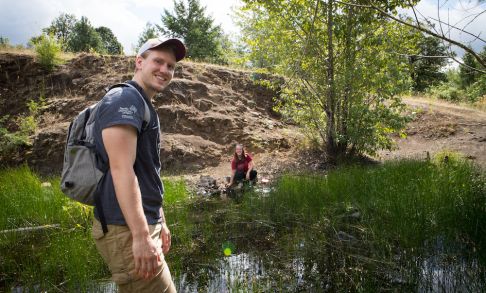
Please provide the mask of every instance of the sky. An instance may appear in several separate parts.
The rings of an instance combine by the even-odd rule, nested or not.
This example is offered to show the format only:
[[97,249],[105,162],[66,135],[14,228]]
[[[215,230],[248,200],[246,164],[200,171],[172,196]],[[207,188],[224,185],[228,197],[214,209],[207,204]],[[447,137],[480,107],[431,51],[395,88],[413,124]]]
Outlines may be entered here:
[[[0,36],[7,37],[11,44],[26,44],[32,36],[40,35],[42,28],[48,27],[53,19],[63,13],[74,14],[79,20],[82,16],[86,16],[94,27],[105,26],[111,29],[122,45],[126,54],[132,54],[134,45],[138,42],[138,38],[148,21],[154,24],[161,24],[161,15],[165,9],[173,11],[173,0],[13,0],[0,0]],[[201,4],[206,7],[207,13],[215,20],[215,24],[221,25],[226,33],[235,33],[239,31],[231,19],[232,7],[239,4],[240,0],[200,0]]]
[[[86,16],[94,27],[105,26],[110,28],[123,46],[126,54],[133,54],[133,48],[137,41],[147,22],[161,25],[161,15],[164,9],[172,11],[173,7],[173,0],[14,0],[0,0],[0,36],[7,37],[12,44],[26,44],[31,37],[39,35],[42,29],[50,25],[51,21],[62,12],[76,15],[78,19],[82,16]],[[437,18],[439,14],[442,21],[447,21],[460,27],[464,27],[474,17],[464,18],[483,12],[486,8],[486,0],[481,5],[477,5],[477,0],[438,0],[441,4],[439,12],[437,8],[437,0],[422,0],[417,6],[418,15]],[[206,7],[206,11],[215,20],[215,24],[220,24],[225,33],[238,34],[238,28],[232,21],[232,8],[241,5],[241,0],[200,0],[201,4]],[[486,14],[484,12],[464,29],[479,36],[486,41]],[[480,51],[486,43],[480,40],[472,42],[473,38],[464,33],[453,31],[451,37],[465,43],[469,43],[476,51]],[[462,57],[462,51],[456,48],[455,51]],[[408,14],[412,15],[412,11],[404,11]]]

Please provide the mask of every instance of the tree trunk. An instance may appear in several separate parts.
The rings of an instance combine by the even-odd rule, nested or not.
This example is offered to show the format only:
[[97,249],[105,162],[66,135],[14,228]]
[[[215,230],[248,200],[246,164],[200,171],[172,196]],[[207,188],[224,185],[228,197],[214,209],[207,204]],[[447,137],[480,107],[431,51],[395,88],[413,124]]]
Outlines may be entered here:
[[335,94],[334,71],[334,64],[333,41],[333,0],[329,0],[327,7],[327,22],[328,44],[327,48],[328,52],[327,73],[327,83],[328,89],[326,105],[326,114],[327,118],[326,131],[326,151],[328,159],[333,163],[336,159],[337,155],[335,123]]
[[348,128],[348,118],[351,106],[352,92],[353,85],[352,84],[353,80],[352,76],[353,74],[355,57],[352,40],[353,36],[354,12],[354,7],[352,6],[346,8],[347,17],[346,24],[346,35],[344,52],[345,64],[345,70],[343,98],[340,102],[342,110],[340,113],[336,113],[340,116],[339,123],[339,133],[345,139],[339,143],[339,152],[347,152],[347,149],[350,143],[347,132]]

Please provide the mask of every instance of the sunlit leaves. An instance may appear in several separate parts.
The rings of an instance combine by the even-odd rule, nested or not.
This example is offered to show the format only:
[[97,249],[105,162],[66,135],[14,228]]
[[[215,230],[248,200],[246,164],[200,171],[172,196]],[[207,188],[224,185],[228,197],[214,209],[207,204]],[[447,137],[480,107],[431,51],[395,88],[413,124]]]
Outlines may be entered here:
[[[327,13],[328,1],[267,0],[265,1],[246,1],[240,16],[245,21],[241,22],[247,43],[251,49],[250,60],[254,66],[263,67],[287,77],[287,81],[281,95],[278,110],[302,126],[305,132],[314,138],[320,140],[323,147],[330,141],[339,146],[341,152],[354,151],[373,154],[376,149],[393,147],[389,135],[403,128],[406,119],[400,116],[402,105],[396,95],[411,88],[408,59],[402,55],[415,51],[410,31],[400,25],[386,21],[375,10],[359,8],[367,1],[346,1],[354,5],[348,5],[342,1],[333,3],[332,22]],[[403,5],[402,1],[374,1],[374,3],[390,12]],[[333,139],[328,141],[329,135],[335,135]],[[328,32],[331,25],[332,37]],[[334,73],[331,77],[328,72]]]

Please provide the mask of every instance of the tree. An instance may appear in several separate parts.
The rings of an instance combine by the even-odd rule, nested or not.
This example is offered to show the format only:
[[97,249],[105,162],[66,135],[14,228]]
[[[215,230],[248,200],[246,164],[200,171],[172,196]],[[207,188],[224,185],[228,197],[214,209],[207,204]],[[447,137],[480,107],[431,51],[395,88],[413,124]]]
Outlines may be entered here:
[[123,47],[118,41],[116,37],[110,29],[106,27],[102,26],[97,28],[95,30],[99,35],[101,38],[102,45],[104,53],[105,52],[111,55],[118,55],[123,54]]
[[61,51],[61,46],[57,40],[53,35],[49,36],[44,34],[39,39],[34,45],[35,51],[36,51],[38,60],[42,67],[48,71],[52,71],[52,70],[59,62],[58,56]]
[[147,23],[144,29],[140,35],[139,36],[138,42],[136,48],[134,48],[138,51],[139,48],[149,39],[156,38],[159,36],[157,31],[157,27],[152,24],[153,23],[148,22]]
[[415,91],[422,92],[431,86],[436,85],[447,79],[446,74],[440,70],[448,63],[447,48],[440,39],[419,32],[418,47],[418,53],[409,57],[411,67],[411,73],[413,81],[413,88]]
[[481,74],[476,71],[480,66],[475,58],[468,52],[466,52],[463,57],[463,64],[460,65],[459,70],[459,75],[461,82],[461,86],[462,88],[466,88],[472,84],[477,80],[480,75]]
[[10,41],[8,37],[0,36],[0,48],[6,48],[10,47]]
[[[486,40],[479,35],[476,35],[466,30],[466,27],[478,19],[486,10],[482,10],[481,12],[474,14],[470,14],[466,16],[460,21],[457,24],[463,21],[467,20],[467,24],[461,28],[456,25],[452,24],[441,19],[439,13],[438,14],[438,19],[422,17],[420,20],[417,15],[422,15],[415,7],[419,1],[415,0],[410,0],[405,3],[402,3],[403,6],[411,8],[415,17],[415,22],[402,19],[396,15],[396,10],[390,9],[396,1],[364,0],[358,3],[348,2],[339,2],[349,6],[353,6],[365,9],[372,9],[376,11],[384,17],[388,18],[402,24],[413,28],[426,34],[440,39],[446,42],[450,45],[454,45],[469,53],[477,61],[480,66],[476,71],[486,74],[486,58],[477,53],[467,44],[455,39],[451,38],[450,32],[454,30],[459,31],[464,34],[474,37],[475,40],[479,40],[486,43]],[[486,3],[484,0],[476,0],[476,7],[479,7]],[[437,7],[438,11],[442,5],[446,5],[447,1],[442,2],[441,4],[439,0],[437,2]],[[452,50],[449,57],[461,65],[461,62],[452,55]],[[433,21],[437,22],[440,29],[434,29]],[[427,26],[421,25],[426,22]]]
[[187,0],[187,4],[182,0],[178,1],[174,0],[174,15],[165,9],[161,17],[162,22],[162,26],[156,25],[161,33],[167,36],[183,39],[188,49],[187,56],[193,59],[214,62],[220,62],[223,55],[221,49],[220,39],[222,34],[220,26],[215,26],[212,18],[206,15],[205,11],[205,7],[202,7],[198,0]]
[[[475,102],[485,97],[486,95],[486,74],[481,73],[475,69],[482,67],[471,54],[466,53],[463,58],[463,64],[460,65],[459,70],[459,75],[461,86],[465,90],[467,98],[469,102]],[[478,56],[486,60],[486,45]]]
[[74,27],[71,34],[69,36],[68,45],[68,49],[73,52],[87,52],[94,51],[100,53],[104,53],[104,49],[101,37],[95,29],[96,28],[92,27],[88,19],[83,16],[80,21],[77,22]]
[[67,46],[68,46],[67,42],[70,36],[73,31],[74,27],[78,20],[73,14],[61,13],[58,17],[54,19],[49,27],[43,29],[43,32],[47,35],[53,35],[61,45],[63,50],[67,50]]
[[[248,17],[239,22],[247,25],[243,30],[248,33],[247,44],[253,50],[258,47],[258,55],[272,71],[283,74],[287,77],[280,98],[279,111],[301,125],[304,130],[319,146],[331,162],[342,157],[362,153],[374,154],[378,149],[390,149],[394,145],[388,134],[400,133],[408,119],[400,114],[404,106],[397,95],[410,87],[411,81],[407,57],[395,54],[400,51],[407,53],[413,52],[413,42],[406,42],[411,34],[410,30],[396,23],[385,21],[376,11],[363,9],[331,0],[325,2],[321,0],[306,1],[294,0],[246,0],[242,12]],[[388,1],[389,9],[397,9],[402,1]]]

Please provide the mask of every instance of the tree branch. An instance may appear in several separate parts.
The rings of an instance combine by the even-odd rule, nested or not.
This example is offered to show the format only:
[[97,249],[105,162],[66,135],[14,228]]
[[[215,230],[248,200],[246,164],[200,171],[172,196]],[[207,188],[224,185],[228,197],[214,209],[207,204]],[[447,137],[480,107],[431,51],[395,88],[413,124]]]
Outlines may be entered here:
[[381,8],[377,7],[369,2],[367,3],[370,3],[370,8],[374,9],[379,12],[385,16],[394,20],[402,24],[419,30],[423,32],[428,34],[446,41],[459,47],[470,53],[486,70],[486,60],[484,60],[473,50],[467,46],[457,41],[447,37],[446,36],[437,34],[426,28],[414,25],[400,19],[382,10]]

